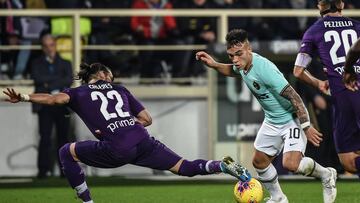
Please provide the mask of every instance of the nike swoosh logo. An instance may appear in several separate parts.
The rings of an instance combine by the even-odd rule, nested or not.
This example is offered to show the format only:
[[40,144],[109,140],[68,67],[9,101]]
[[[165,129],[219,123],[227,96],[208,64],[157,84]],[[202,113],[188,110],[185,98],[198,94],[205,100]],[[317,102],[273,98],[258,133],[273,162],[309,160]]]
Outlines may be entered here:
[[296,145],[298,143],[290,143],[290,146]]

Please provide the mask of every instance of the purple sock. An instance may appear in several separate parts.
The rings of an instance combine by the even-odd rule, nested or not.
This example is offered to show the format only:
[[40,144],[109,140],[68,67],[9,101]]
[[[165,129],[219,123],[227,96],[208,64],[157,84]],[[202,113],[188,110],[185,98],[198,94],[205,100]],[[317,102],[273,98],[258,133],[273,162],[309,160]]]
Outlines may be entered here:
[[357,170],[357,174],[359,177],[360,179],[360,156],[359,156],[355,158],[355,165]]
[[207,171],[212,174],[213,173],[218,173],[222,172],[221,167],[220,168],[221,161],[216,161],[210,160],[210,162],[209,160],[207,164],[206,168],[207,166]]
[[70,144],[68,143],[59,149],[59,155],[62,168],[64,174],[72,188],[76,190],[79,198],[86,202],[91,200],[91,197],[85,181],[85,176],[83,171],[78,164],[73,158],[70,152]]
[[85,202],[92,200],[91,197],[90,191],[87,189],[85,191],[80,194],[78,194],[78,197]]
[[206,175],[221,172],[220,166],[220,162],[218,161],[211,161],[199,159],[192,161],[184,160],[181,165],[178,172],[179,175],[191,177],[197,175]]

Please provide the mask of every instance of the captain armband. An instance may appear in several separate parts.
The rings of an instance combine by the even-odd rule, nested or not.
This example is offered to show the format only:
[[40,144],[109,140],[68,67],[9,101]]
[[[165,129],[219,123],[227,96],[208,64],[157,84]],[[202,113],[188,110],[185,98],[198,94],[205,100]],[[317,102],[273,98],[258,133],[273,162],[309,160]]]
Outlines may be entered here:
[[297,56],[295,63],[295,66],[298,66],[302,67],[307,68],[307,67],[310,63],[312,60],[311,56],[307,54],[303,53],[298,53]]
[[20,94],[20,100],[24,102],[26,102],[30,101],[30,96],[27,94]]

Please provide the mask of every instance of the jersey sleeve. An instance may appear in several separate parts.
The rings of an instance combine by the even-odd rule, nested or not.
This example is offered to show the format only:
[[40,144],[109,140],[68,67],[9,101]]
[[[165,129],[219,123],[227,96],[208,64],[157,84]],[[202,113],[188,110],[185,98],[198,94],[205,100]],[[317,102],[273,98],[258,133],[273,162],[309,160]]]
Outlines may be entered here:
[[75,93],[74,88],[68,88],[62,91],[62,93],[64,93],[68,95],[69,95],[70,99],[68,105],[71,106],[76,96],[75,97]]
[[146,108],[141,104],[139,100],[134,97],[129,90],[124,87],[123,87],[125,91],[124,91],[128,99],[130,109],[133,115],[136,116],[143,110]]
[[313,57],[315,52],[315,45],[314,36],[316,36],[312,33],[312,29],[311,28],[307,30],[303,36],[300,46],[299,54],[300,53],[305,53]]
[[281,93],[285,87],[289,85],[288,81],[287,81],[283,75],[278,69],[275,65],[276,64],[271,64],[266,72],[263,76],[262,79],[264,83],[268,88],[273,90],[274,91],[279,94],[281,94]]

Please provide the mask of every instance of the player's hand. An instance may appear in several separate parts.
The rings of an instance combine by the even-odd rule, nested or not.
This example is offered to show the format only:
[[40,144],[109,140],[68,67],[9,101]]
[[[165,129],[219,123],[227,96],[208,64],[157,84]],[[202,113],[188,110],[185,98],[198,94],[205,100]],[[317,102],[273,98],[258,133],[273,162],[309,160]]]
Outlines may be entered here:
[[317,108],[321,110],[325,110],[327,107],[327,103],[324,97],[318,94],[318,95],[315,96],[313,100],[316,108]]
[[311,126],[305,130],[305,134],[309,142],[313,144],[314,146],[319,147],[320,145],[321,140],[322,142],[322,136],[324,136],[313,127]]
[[16,103],[21,101],[21,94],[16,92],[15,91],[13,88],[6,88],[5,92],[4,90],[3,93],[9,97],[4,100],[12,103]]
[[324,80],[326,81],[320,81],[318,85],[318,89],[323,93],[327,95],[330,95],[329,83],[328,80]]
[[215,67],[217,62],[213,59],[210,55],[203,51],[200,51],[196,53],[196,60],[199,60],[208,66],[213,68]]
[[343,81],[345,85],[346,88],[352,91],[357,91],[359,89],[359,85],[357,81],[357,75],[354,73],[350,73],[344,72],[343,77]]

